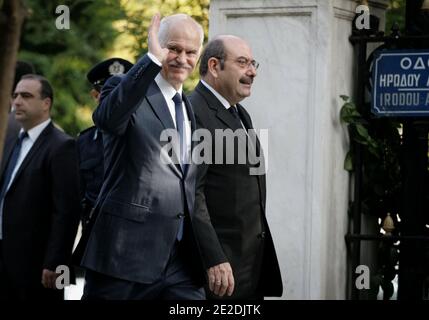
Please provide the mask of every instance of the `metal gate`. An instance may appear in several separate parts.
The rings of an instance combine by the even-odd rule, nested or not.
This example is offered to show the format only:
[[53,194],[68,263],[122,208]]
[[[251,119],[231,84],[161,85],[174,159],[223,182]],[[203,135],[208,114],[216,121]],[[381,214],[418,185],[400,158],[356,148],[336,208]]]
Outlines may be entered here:
[[[383,35],[382,33],[354,32],[350,39],[357,52],[357,80],[356,105],[357,111],[361,114],[366,127],[371,134],[382,139],[386,139],[387,146],[382,155],[379,164],[391,165],[398,170],[390,170],[391,176],[386,175],[385,186],[381,182],[379,198],[375,201],[373,197],[368,201],[368,188],[376,188],[378,182],[367,160],[368,146],[358,141],[351,141],[351,149],[354,155],[353,184],[353,200],[350,205],[350,228],[345,237],[348,253],[348,282],[347,295],[349,299],[377,299],[378,288],[382,288],[382,299],[390,299],[395,292],[399,300],[429,300],[429,194],[428,147],[429,117],[409,117],[377,118],[370,112],[371,71],[373,60],[373,52],[368,53],[368,45],[380,44],[376,50],[393,49],[429,49],[429,35],[400,35],[398,28],[393,27],[390,35]],[[358,266],[362,264],[363,248],[370,247],[374,250],[373,263],[370,269],[370,288],[360,290],[356,283],[359,279]],[[375,232],[362,232],[362,222],[369,217],[374,217]],[[392,128],[396,128],[397,137],[392,138]],[[373,173],[374,182],[368,178]],[[396,161],[393,165],[389,161]],[[393,282],[398,283],[394,287]]]

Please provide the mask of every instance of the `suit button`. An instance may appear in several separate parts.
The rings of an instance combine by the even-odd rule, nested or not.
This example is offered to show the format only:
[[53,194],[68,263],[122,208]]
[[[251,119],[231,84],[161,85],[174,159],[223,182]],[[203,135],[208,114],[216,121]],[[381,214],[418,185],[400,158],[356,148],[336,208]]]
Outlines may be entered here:
[[263,239],[265,238],[265,234],[267,234],[265,232],[261,232],[258,236],[258,238]]
[[177,217],[180,219],[182,219],[186,216],[182,213],[178,213],[180,214],[177,214]]

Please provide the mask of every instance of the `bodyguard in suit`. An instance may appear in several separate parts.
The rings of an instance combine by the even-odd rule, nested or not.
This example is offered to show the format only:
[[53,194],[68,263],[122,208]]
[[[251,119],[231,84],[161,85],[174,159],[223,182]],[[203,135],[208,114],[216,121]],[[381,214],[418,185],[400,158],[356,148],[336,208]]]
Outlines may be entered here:
[[[202,230],[202,225],[212,226],[211,231],[200,235],[200,244],[205,259],[211,267],[208,272],[209,286],[207,293],[209,298],[254,299],[261,299],[265,296],[282,296],[282,282],[277,259],[272,239],[265,215],[266,187],[265,173],[250,175],[252,165],[245,148],[240,148],[237,142],[231,151],[222,146],[223,155],[232,151],[234,158],[233,164],[214,164],[218,145],[213,151],[211,162],[200,165],[198,171],[195,210],[195,230]],[[251,118],[243,106],[238,103],[250,94],[258,64],[253,58],[251,50],[247,43],[238,37],[225,35],[216,38],[208,43],[202,55],[200,66],[201,80],[190,97],[195,113],[198,128],[208,129],[214,138],[216,129],[243,130],[243,136],[249,138],[248,130],[253,128]],[[262,156],[259,141],[251,141],[249,148]],[[248,160],[241,164],[240,157]],[[264,168],[263,159],[258,165]]]
[[[196,126],[192,108],[182,90],[182,85],[197,63],[203,40],[203,31],[200,25],[187,15],[179,14],[160,19],[158,14],[153,17],[149,30],[148,45],[149,53],[145,55],[123,76],[115,76],[109,79],[103,88],[101,102],[93,114],[94,122],[102,131],[104,141],[106,172],[110,173],[105,179],[100,196],[99,212],[91,233],[81,264],[87,269],[83,299],[204,299],[203,280],[203,269],[194,269],[198,265],[199,253],[195,242],[193,228],[196,166],[189,163],[191,145],[191,134]],[[167,128],[173,131],[180,137],[180,147],[176,142],[174,155],[170,158],[164,148],[168,143],[161,136]]]
[[57,289],[56,282],[57,277],[56,268],[60,265],[68,265],[80,215],[77,155],[74,139],[54,127],[50,118],[53,96],[52,88],[46,79],[37,75],[24,75],[17,85],[13,97],[13,106],[16,120],[23,126],[18,135],[12,134],[6,137],[0,179],[0,299],[63,299],[63,291]]

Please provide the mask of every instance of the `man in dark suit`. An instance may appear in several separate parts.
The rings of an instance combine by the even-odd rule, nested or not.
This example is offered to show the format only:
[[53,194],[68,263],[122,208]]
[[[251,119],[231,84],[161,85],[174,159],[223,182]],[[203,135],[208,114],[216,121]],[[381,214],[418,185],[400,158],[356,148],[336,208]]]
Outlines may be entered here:
[[20,80],[13,95],[13,105],[16,119],[22,126],[19,135],[10,135],[6,138],[0,178],[0,299],[63,299],[63,290],[58,289],[56,268],[61,265],[68,265],[80,215],[77,157],[75,140],[54,127],[50,118],[53,96],[52,88],[46,79],[37,75],[25,75]]
[[[203,40],[203,31],[200,25],[187,15],[178,14],[160,19],[158,14],[153,17],[149,30],[148,45],[149,53],[145,55],[123,76],[115,76],[109,79],[103,87],[101,101],[93,116],[96,126],[102,130],[105,150],[105,163],[107,175],[103,184],[97,218],[90,235],[82,263],[87,270],[83,299],[204,299],[203,281],[204,271],[197,268],[199,254],[194,237],[193,226],[196,166],[189,163],[191,147],[191,134],[195,128],[195,120],[191,105],[182,91],[182,85],[197,63]],[[162,136],[172,133],[170,142]],[[174,151],[170,156],[171,145]]]
[[[266,189],[265,165],[259,140],[250,139],[247,150],[239,146],[239,140],[229,141],[234,143],[232,149],[227,148],[227,144],[214,147],[211,160],[199,165],[195,209],[195,229],[199,231],[201,225],[213,226],[211,231],[200,235],[200,244],[205,259],[211,267],[208,272],[209,286],[207,293],[209,298],[260,299],[264,296],[282,296],[282,282],[278,263],[272,239],[265,215]],[[250,94],[258,63],[253,59],[251,49],[245,41],[235,36],[219,36],[208,43],[202,55],[200,66],[201,80],[190,97],[196,115],[197,127],[207,129],[215,137],[215,131],[231,129],[235,132],[241,131],[245,140],[251,137],[252,122],[246,110],[238,103]],[[216,162],[216,156],[220,146],[224,155],[230,153],[234,160],[232,164]],[[249,157],[252,153],[260,156],[259,173]],[[240,162],[239,158],[247,160]],[[252,174],[253,169],[257,174]]]

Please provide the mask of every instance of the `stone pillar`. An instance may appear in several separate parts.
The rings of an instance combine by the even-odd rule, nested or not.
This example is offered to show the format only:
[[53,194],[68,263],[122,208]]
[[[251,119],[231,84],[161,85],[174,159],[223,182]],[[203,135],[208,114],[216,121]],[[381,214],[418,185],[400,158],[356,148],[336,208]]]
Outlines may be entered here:
[[[255,128],[269,130],[267,189],[267,217],[271,227],[281,267],[284,287],[284,299],[344,299],[346,295],[346,249],[344,236],[347,232],[348,222],[347,212],[350,195],[349,175],[343,168],[343,162],[349,147],[347,129],[340,123],[339,114],[341,103],[339,94],[354,96],[354,50],[348,39],[358,1],[346,0],[212,0],[210,6],[210,18],[209,37],[219,34],[234,34],[247,40],[253,49],[254,58],[261,63],[253,88],[252,96],[244,100],[243,104],[251,114]],[[388,0],[376,0],[369,3],[377,7],[376,11],[383,14]],[[379,24],[384,25],[384,18]]]

